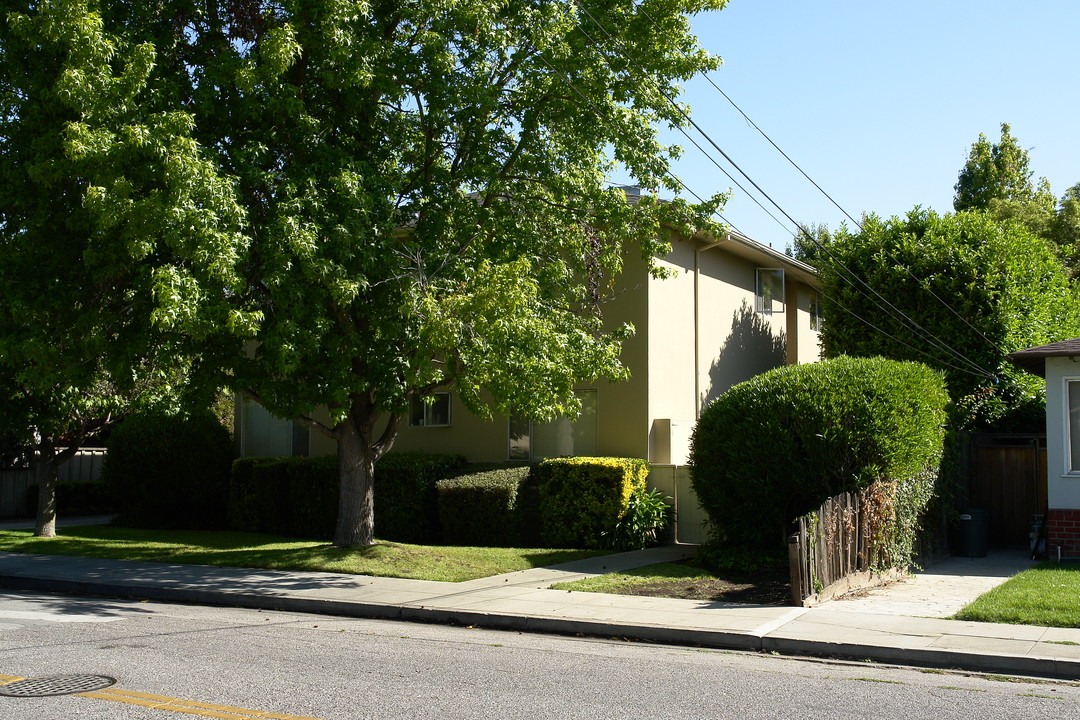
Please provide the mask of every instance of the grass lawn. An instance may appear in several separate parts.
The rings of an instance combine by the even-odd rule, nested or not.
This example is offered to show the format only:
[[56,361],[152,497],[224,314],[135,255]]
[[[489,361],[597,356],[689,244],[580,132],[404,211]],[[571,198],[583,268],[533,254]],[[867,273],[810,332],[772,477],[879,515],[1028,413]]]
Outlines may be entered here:
[[962,620],[1075,628],[1080,627],[1080,564],[1044,562],[1015,576],[1003,584],[983,595],[957,613],[953,618]]
[[762,570],[757,572],[725,571],[711,572],[690,562],[680,563],[663,563],[621,572],[552,585],[553,589],[608,593],[761,604],[786,604],[790,596],[787,568]]
[[487,548],[446,546],[423,546],[381,541],[372,547],[344,549],[320,542],[305,541],[271,535],[235,532],[145,530],[103,526],[60,527],[56,538],[33,538],[31,530],[0,531],[0,551],[240,567],[319,571],[456,582],[606,554],[602,551],[554,549]]

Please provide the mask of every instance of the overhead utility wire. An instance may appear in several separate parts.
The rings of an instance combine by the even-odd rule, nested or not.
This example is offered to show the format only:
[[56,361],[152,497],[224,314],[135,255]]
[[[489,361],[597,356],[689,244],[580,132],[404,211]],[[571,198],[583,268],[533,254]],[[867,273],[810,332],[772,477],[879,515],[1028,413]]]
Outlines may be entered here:
[[[791,165],[862,232],[863,226],[823,188],[766,133],[748,115],[710,76],[703,71],[699,71],[700,75],[744,118],[749,125],[771,144],[773,148],[785,158]],[[1002,353],[1007,352],[969,321],[957,312],[955,308],[941,298],[905,265],[904,271],[935,299],[995,349]],[[662,29],[640,3],[635,6],[657,29]]]
[[[574,85],[572,80],[563,72],[555,68],[540,54],[540,59],[549,69],[560,77],[566,85],[587,103],[600,120],[604,120],[604,114],[600,108]],[[838,301],[833,299],[840,308],[860,321],[880,333],[909,348],[914,352],[933,358],[929,353],[906,342],[878,327]],[[986,372],[974,372],[969,369],[957,366],[945,361],[937,360],[943,364],[956,370],[981,377],[987,377]],[[668,175],[701,202],[704,202],[699,194],[697,193],[678,177],[667,171]],[[732,225],[720,214],[721,219],[730,226]],[[864,293],[862,294],[873,302],[873,299]],[[856,290],[863,291],[856,286]]]
[[[751,127],[764,138],[825,197],[861,231],[863,231],[862,224],[857,220],[828,193],[766,133],[755,123],[739,105],[704,72],[700,72],[701,76],[737,110]],[[913,273],[910,268],[904,265],[905,272],[931,295],[934,299],[945,307],[989,344],[1000,352],[1007,352],[956,311],[952,305],[946,302],[935,293],[931,287]],[[657,27],[658,27],[646,11],[639,6],[639,10]]]
[[[743,170],[716,142],[710,135],[706,132],[660,87],[656,85],[656,90],[671,104],[687,123],[693,127],[756,189],[808,239],[831,258],[836,266],[845,270],[857,283],[862,285],[878,299],[876,301],[861,290],[865,296],[884,310],[887,308],[894,319],[904,323],[917,334],[921,333],[924,339],[941,350],[974,368],[979,375],[996,380],[995,375],[953,348],[904,313],[838,260],[832,252],[811,235]],[[621,45],[621,41],[614,37],[592,14],[586,7],[578,8],[612,41]],[[593,42],[583,28],[582,33]]]

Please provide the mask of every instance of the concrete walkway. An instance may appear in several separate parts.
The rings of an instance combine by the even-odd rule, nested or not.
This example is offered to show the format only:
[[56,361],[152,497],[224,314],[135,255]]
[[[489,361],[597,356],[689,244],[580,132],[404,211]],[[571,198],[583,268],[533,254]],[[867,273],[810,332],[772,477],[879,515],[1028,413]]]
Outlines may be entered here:
[[842,657],[986,672],[1080,679],[1080,630],[964,622],[925,616],[955,612],[956,602],[968,601],[1031,563],[1019,553],[992,554],[988,559],[953,559],[911,579],[849,600],[838,600],[813,609],[549,590],[550,584],[690,556],[693,547],[673,546],[619,554],[458,583],[307,572],[294,572],[0,553],[0,587],[78,593],[412,621],[446,623],[512,630],[634,638],[664,643]]

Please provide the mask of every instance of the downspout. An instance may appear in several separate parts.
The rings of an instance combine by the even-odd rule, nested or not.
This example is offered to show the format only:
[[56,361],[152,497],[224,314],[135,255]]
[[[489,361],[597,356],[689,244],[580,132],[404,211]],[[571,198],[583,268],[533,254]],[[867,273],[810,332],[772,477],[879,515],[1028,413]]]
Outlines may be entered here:
[[695,422],[700,416],[701,408],[700,379],[700,288],[700,255],[704,252],[714,248],[730,240],[730,234],[723,239],[711,242],[695,249],[694,258],[694,384]]

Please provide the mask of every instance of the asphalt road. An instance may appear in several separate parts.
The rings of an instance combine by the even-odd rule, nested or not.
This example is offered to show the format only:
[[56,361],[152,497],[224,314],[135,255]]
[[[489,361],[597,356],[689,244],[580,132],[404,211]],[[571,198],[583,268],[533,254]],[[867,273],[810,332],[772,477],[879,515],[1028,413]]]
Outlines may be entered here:
[[629,643],[612,639],[572,638],[319,616],[5,592],[0,594],[0,673],[7,676],[106,675],[118,682],[96,696],[0,697],[0,720],[142,719],[167,720],[184,717],[255,718],[339,720],[417,718],[740,718],[997,718],[1080,718],[1080,686],[1054,682],[1022,681],[874,665]]

